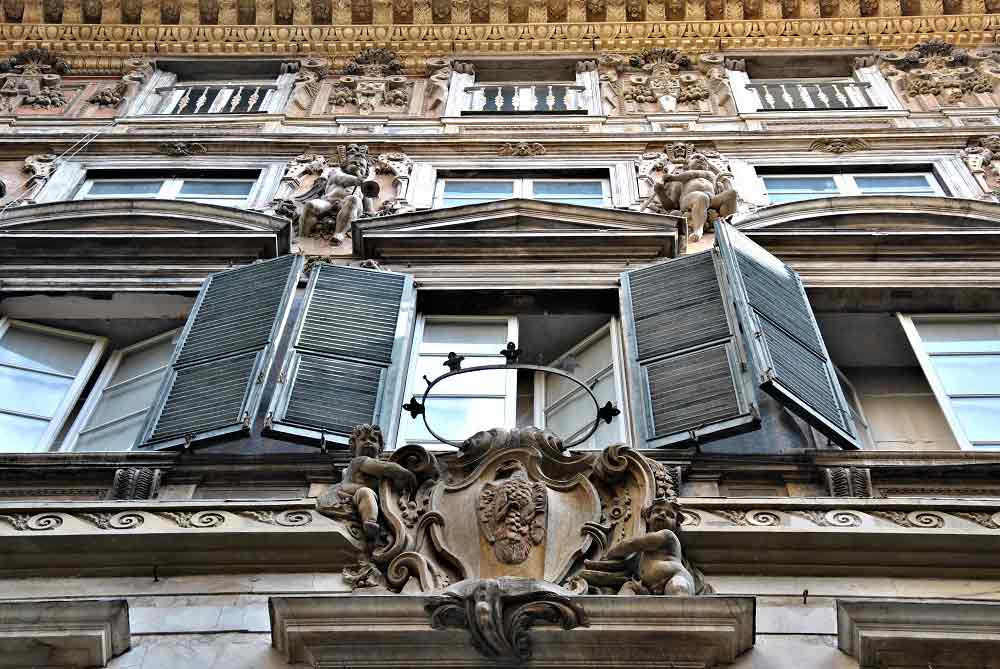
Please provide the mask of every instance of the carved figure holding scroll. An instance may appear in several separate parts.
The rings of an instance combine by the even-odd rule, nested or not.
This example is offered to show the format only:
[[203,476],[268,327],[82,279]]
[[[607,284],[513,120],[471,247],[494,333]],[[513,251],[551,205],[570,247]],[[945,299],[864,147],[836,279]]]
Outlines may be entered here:
[[344,471],[342,481],[317,501],[320,510],[343,508],[352,505],[357,509],[366,535],[371,542],[379,535],[379,503],[377,489],[379,481],[388,477],[404,488],[415,489],[417,484],[415,474],[400,465],[378,459],[384,448],[383,436],[379,426],[362,424],[354,427],[349,443],[354,456]]
[[704,155],[699,153],[692,153],[684,167],[672,173],[665,173],[660,181],[654,185],[654,194],[666,212],[678,210],[688,216],[689,240],[695,242],[701,239],[708,223],[731,216],[737,209],[738,193],[728,185],[722,183],[722,179],[731,175],[714,171]]
[[317,180],[313,192],[307,194],[310,198],[303,204],[299,219],[299,234],[304,237],[313,234],[315,228],[326,219],[335,217],[333,240],[338,243],[345,239],[354,220],[362,216],[370,216],[375,214],[374,198],[378,195],[378,183],[369,179],[370,165],[366,146],[349,145],[342,154],[339,164],[326,170]]
[[675,532],[679,524],[680,510],[676,502],[660,498],[642,513],[650,531],[645,534],[625,540],[611,547],[606,557],[613,559],[623,559],[635,554],[638,559],[635,575],[639,582],[632,580],[623,585],[619,594],[692,595],[696,593],[695,579],[683,563],[681,543]]

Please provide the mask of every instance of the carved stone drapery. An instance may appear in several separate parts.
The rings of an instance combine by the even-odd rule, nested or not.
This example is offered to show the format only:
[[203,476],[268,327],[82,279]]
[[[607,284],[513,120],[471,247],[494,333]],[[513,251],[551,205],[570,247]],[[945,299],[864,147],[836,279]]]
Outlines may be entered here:
[[643,49],[639,54],[630,56],[608,53],[602,54],[598,64],[604,104],[619,114],[673,112],[734,113],[734,108],[722,57],[711,53],[692,57],[676,49],[664,48]]
[[911,109],[923,111],[949,107],[997,106],[1000,102],[1000,52],[987,50],[967,51],[937,38],[918,44],[908,51],[883,53],[879,58],[879,68],[901,98]]

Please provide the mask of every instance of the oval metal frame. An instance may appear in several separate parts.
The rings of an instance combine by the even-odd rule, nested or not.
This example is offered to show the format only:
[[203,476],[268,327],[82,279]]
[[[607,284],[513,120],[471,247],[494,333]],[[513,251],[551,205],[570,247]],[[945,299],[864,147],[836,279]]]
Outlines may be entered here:
[[[433,387],[445,379],[463,374],[479,371],[494,370],[522,370],[538,371],[555,374],[568,379],[584,389],[594,403],[595,409],[595,418],[590,428],[585,434],[570,442],[564,444],[565,450],[584,442],[592,436],[598,428],[601,420],[605,420],[609,424],[616,413],[612,414],[610,419],[604,419],[601,414],[602,409],[597,398],[589,387],[579,379],[564,370],[540,365],[514,363],[512,364],[482,365],[448,372],[430,382],[425,375],[424,379],[428,384],[420,400],[420,415],[428,432],[440,442],[458,448],[463,446],[465,442],[449,440],[436,433],[428,424],[426,407],[429,393]],[[416,418],[411,409],[411,415]]]

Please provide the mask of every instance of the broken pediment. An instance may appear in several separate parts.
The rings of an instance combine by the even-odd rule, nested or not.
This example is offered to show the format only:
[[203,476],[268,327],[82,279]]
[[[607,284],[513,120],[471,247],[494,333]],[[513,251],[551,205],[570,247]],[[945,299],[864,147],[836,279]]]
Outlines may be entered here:
[[107,260],[117,258],[161,258],[165,255],[205,258],[223,256],[235,263],[273,257],[289,252],[291,231],[288,221],[259,213],[200,203],[164,200],[107,199],[103,200],[70,201],[31,205],[8,209],[0,219],[0,237],[3,241],[0,263],[4,257],[16,258],[22,262],[28,257],[39,260],[67,257]]
[[629,258],[634,261],[676,256],[679,217],[521,199],[498,201],[364,219],[355,222],[352,236],[355,254],[362,257],[388,261],[453,260],[506,261],[512,259],[548,259]]

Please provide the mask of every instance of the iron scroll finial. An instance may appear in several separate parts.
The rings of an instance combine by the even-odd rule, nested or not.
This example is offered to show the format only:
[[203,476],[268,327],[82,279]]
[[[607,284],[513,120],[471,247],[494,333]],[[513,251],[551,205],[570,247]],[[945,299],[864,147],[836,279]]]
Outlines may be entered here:
[[622,414],[620,410],[614,406],[612,402],[608,401],[604,406],[599,408],[597,412],[597,416],[598,420],[603,420],[606,424],[611,424],[615,416]]
[[515,342],[508,342],[505,348],[498,353],[506,359],[508,365],[517,364],[519,358],[522,353],[522,350],[517,348]]
[[461,365],[465,358],[464,356],[457,355],[453,352],[449,352],[446,361],[442,364],[448,367],[451,372],[456,372],[461,370]]
[[414,395],[408,403],[404,404],[402,408],[411,414],[411,418],[415,419],[419,416],[425,415],[425,406]]

